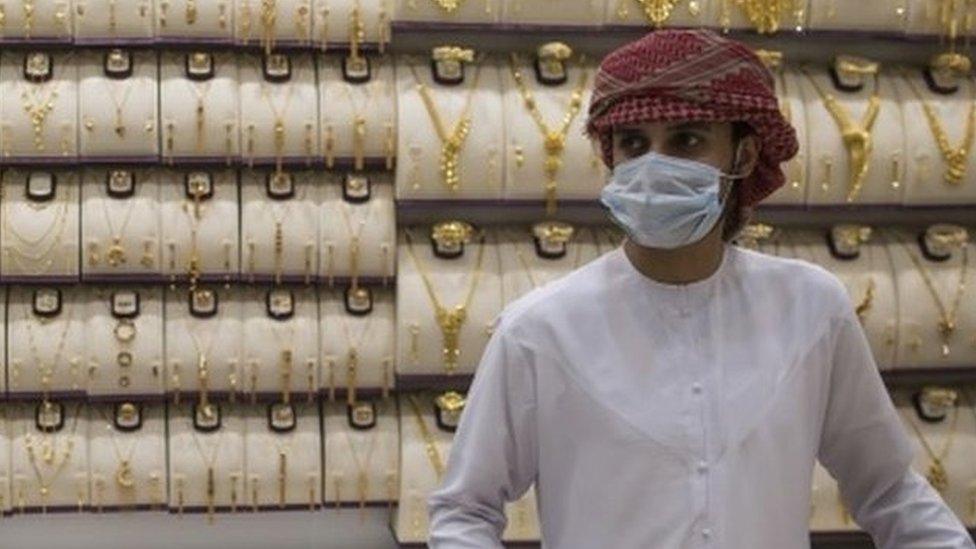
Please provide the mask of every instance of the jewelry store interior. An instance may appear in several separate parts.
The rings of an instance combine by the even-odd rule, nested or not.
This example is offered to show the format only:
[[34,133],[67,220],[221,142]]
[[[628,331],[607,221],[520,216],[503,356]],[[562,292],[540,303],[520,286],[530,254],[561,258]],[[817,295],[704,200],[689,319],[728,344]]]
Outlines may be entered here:
[[[5,0],[0,1],[0,281],[4,297],[0,418],[0,522],[6,545],[24,547],[134,547],[156,538],[176,547],[280,547],[381,548],[424,544],[428,529],[426,498],[442,476],[466,394],[496,315],[508,302],[616,248],[622,240],[597,201],[608,172],[582,131],[596,67],[608,51],[659,27],[710,27],[752,44],[775,76],[782,111],[798,131],[801,152],[785,166],[787,184],[764,202],[736,245],[820,264],[842,279],[917,452],[914,464],[969,528],[976,527],[976,286],[976,155],[976,91],[970,55],[976,20],[973,0]],[[844,506],[833,480],[819,464],[814,475],[809,523],[814,547],[872,547]],[[533,490],[507,508],[506,542],[519,547],[539,546],[539,527]]]

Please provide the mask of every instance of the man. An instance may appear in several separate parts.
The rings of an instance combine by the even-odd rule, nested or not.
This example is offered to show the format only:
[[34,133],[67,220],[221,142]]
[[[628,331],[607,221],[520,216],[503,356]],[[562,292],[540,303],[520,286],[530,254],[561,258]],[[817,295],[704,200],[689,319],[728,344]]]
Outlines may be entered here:
[[622,247],[509,305],[502,313],[478,369],[450,456],[444,483],[430,498],[431,546],[435,549],[496,548],[505,523],[503,506],[536,482],[544,546],[558,549],[715,547],[725,549],[786,549],[808,547],[811,475],[816,458],[836,477],[850,511],[881,548],[974,548],[966,531],[925,480],[911,469],[913,449],[883,384],[844,287],[831,273],[807,263],[761,255],[728,244],[747,218],[749,209],[784,183],[780,164],[797,153],[795,132],[779,111],[771,75],[747,46],[706,31],[657,31],[608,55],[600,65],[586,127],[614,172],[600,199],[628,236]]

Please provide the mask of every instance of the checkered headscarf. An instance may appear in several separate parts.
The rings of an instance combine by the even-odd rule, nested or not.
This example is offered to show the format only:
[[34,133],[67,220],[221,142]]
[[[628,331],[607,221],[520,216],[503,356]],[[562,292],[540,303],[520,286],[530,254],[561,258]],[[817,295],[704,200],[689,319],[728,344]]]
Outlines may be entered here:
[[779,165],[797,154],[798,143],[794,129],[780,111],[772,75],[755,53],[745,44],[724,38],[710,30],[657,30],[608,54],[603,60],[596,75],[585,132],[598,139],[604,164],[612,166],[612,127],[621,124],[687,120],[725,122],[744,121],[752,127],[760,142],[760,159],[752,175],[741,183],[740,206],[751,207],[784,184],[785,176]]

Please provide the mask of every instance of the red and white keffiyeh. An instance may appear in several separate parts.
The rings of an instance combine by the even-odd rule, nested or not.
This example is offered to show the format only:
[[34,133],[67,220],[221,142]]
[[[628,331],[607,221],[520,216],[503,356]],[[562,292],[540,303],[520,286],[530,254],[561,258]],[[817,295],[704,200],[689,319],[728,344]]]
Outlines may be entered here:
[[598,139],[603,161],[608,166],[612,165],[612,129],[615,125],[686,120],[725,122],[743,121],[751,125],[760,141],[760,159],[752,175],[741,183],[740,206],[753,206],[785,183],[785,175],[779,165],[797,154],[798,143],[795,131],[780,110],[772,74],[749,46],[723,37],[710,30],[657,30],[608,54],[601,63],[596,77],[585,130],[589,136]]

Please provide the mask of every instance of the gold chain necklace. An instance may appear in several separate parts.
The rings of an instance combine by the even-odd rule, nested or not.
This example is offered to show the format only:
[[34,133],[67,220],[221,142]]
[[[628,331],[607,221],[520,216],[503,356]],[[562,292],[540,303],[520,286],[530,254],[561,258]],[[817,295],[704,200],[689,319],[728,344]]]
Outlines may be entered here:
[[277,9],[277,4],[276,0],[262,0],[261,11],[260,15],[262,27],[262,43],[264,47],[265,54],[270,54],[275,45],[276,39]]
[[358,336],[354,341],[351,335],[347,319],[344,315],[341,320],[341,326],[347,346],[346,361],[347,391],[347,403],[351,405],[357,402],[356,396],[357,378],[359,362],[359,349],[366,336],[369,334],[374,315],[371,315],[366,321],[360,331]]
[[382,87],[384,93],[386,90],[385,81],[376,79],[362,86],[357,86],[357,89],[362,89],[365,96],[364,104],[360,105],[354,95],[351,84],[343,83],[341,86],[347,98],[353,112],[352,122],[352,138],[354,154],[354,169],[358,171],[364,169],[365,152],[367,133],[367,120],[363,113],[375,112],[370,109],[374,102],[374,87]]
[[481,72],[481,67],[480,63],[475,66],[475,72],[472,78],[472,82],[459,117],[449,133],[431,95],[428,86],[421,82],[418,72],[412,64],[408,65],[416,82],[416,89],[419,94],[433,124],[441,144],[439,163],[439,171],[443,182],[448,189],[453,192],[457,191],[460,186],[459,166],[461,153],[472,124],[470,113],[473,102],[473,98],[477,90]]
[[281,173],[282,165],[282,160],[285,143],[286,133],[286,126],[284,118],[287,114],[291,101],[294,87],[291,83],[286,84],[286,88],[284,104],[280,108],[271,96],[270,87],[263,79],[260,82],[260,95],[268,105],[274,117],[273,132],[273,143],[275,152],[276,168],[277,173]]
[[543,138],[543,148],[545,153],[544,170],[546,178],[545,187],[546,213],[551,216],[556,210],[556,193],[557,185],[556,176],[562,166],[562,156],[565,149],[566,139],[569,128],[581,109],[583,95],[588,81],[589,71],[582,66],[583,58],[579,60],[580,75],[576,88],[572,91],[567,112],[563,116],[560,124],[554,128],[549,126],[544,120],[533,93],[528,89],[523,73],[518,66],[519,60],[517,54],[512,53],[509,60],[509,65],[512,76],[524,105],[541,133]]
[[[107,202],[112,199],[107,196],[101,199],[103,216],[110,234],[109,235],[111,243],[106,254],[106,260],[110,267],[116,267],[127,262],[127,256],[125,248],[122,244],[122,237],[131,219],[132,214],[135,208],[137,197],[134,196],[128,199],[130,202],[127,206],[122,222],[117,231],[108,210]],[[97,256],[92,256],[93,262],[97,262]]]
[[135,483],[134,472],[132,466],[132,457],[139,442],[138,437],[132,436],[133,440],[125,452],[121,451],[113,421],[106,417],[101,408],[98,408],[98,413],[106,423],[106,430],[109,434],[110,439],[117,462],[114,478],[120,488],[128,490],[134,487]]
[[472,300],[480,277],[485,245],[483,239],[479,244],[475,262],[470,279],[468,290],[463,302],[449,309],[444,307],[436,294],[426,268],[414,252],[412,235],[406,230],[405,235],[408,253],[417,268],[434,309],[436,321],[442,333],[442,361],[447,374],[452,374],[457,370],[460,353],[460,332],[467,319],[467,312]]
[[966,125],[962,141],[958,146],[954,147],[950,144],[948,136],[931,102],[925,100],[921,92],[913,80],[906,77],[905,79],[920,102],[930,129],[946,165],[943,178],[946,183],[957,185],[964,181],[968,165],[968,158],[976,136],[976,99],[971,97],[969,102],[970,106],[966,120]]
[[[32,324],[34,315],[29,313],[30,305],[25,305],[23,311],[25,329],[27,333],[28,347],[35,366],[39,370],[43,395],[46,401],[55,369],[62,360],[62,356],[67,340],[67,335],[70,330],[74,314],[75,306],[68,306],[65,318],[63,320],[63,328],[58,337],[54,352],[50,361],[45,361],[41,358]],[[42,325],[46,322],[43,318],[36,322]]]
[[910,425],[931,461],[926,477],[929,482],[943,497],[949,486],[949,479],[944,463],[948,456],[954,439],[959,412],[959,407],[954,404],[947,438],[941,450],[937,455],[912,417],[907,418]]
[[937,328],[942,341],[942,356],[947,357],[950,353],[949,343],[955,331],[957,315],[963,294],[965,293],[968,270],[968,247],[965,243],[961,246],[962,262],[960,269],[959,278],[951,307],[946,306],[934,284],[929,271],[918,257],[903,240],[899,239],[900,244],[906,252],[922,278],[939,311],[939,319],[937,323]]
[[780,27],[780,22],[786,13],[797,10],[795,0],[734,0],[759,34],[771,34],[777,32]]
[[212,447],[211,456],[207,456],[200,441],[195,428],[191,426],[191,434],[194,445],[203,462],[207,469],[207,475],[205,488],[206,494],[207,516],[208,522],[212,523],[214,518],[216,488],[215,471],[214,469],[216,460],[223,442],[223,437],[227,430],[222,428],[217,436],[217,440]]
[[[46,150],[43,137],[45,125],[49,115],[54,110],[59,94],[59,90],[61,83],[61,79],[57,79],[52,82],[41,84],[35,84],[20,82],[21,91],[20,95],[24,112],[31,122],[33,134],[33,142],[36,150],[41,151]],[[43,91],[47,91],[46,97],[41,97]]]
[[41,497],[42,509],[46,509],[46,502],[51,492],[51,488],[72,458],[75,443],[74,438],[77,428],[81,405],[79,404],[75,410],[71,428],[66,439],[61,460],[55,466],[56,458],[57,435],[53,436],[54,442],[48,442],[46,432],[42,437],[42,452],[41,460],[54,469],[51,475],[46,479],[38,462],[33,434],[25,428],[24,445],[28,455],[30,465],[38,484]]
[[[294,351],[295,332],[293,323],[289,323],[288,329],[277,330],[273,325],[270,330],[279,347],[278,359],[278,364],[282,398],[282,402],[287,404],[290,400],[292,372],[295,352]],[[287,331],[287,342],[284,336],[279,332]]]
[[[514,245],[517,258],[526,276],[533,288],[538,288],[539,286],[538,282],[535,277],[530,266],[523,253],[519,243],[515,242]],[[583,246],[579,242],[575,243],[576,250],[572,269],[574,270],[580,266]]]
[[370,439],[365,454],[365,458],[361,458],[351,437],[348,432],[348,428],[342,430],[345,439],[357,470],[357,487],[359,498],[359,506],[362,511],[365,507],[365,503],[368,495],[369,483],[369,466],[370,466],[378,438],[379,427],[374,427],[370,435]]
[[853,120],[847,108],[835,98],[833,94],[826,92],[815,79],[804,68],[804,72],[820,97],[827,111],[831,115],[838,127],[848,156],[848,178],[849,190],[846,198],[847,202],[853,202],[859,195],[870,166],[870,158],[873,146],[872,131],[880,109],[879,83],[875,74],[874,79],[874,89],[868,101],[868,105],[859,123]]
[[190,336],[197,356],[197,376],[199,384],[200,394],[200,405],[205,407],[208,403],[208,397],[210,372],[209,367],[209,358],[213,345],[220,334],[224,319],[220,318],[214,330],[205,344],[201,345],[200,339],[197,335],[205,330],[200,329],[197,322],[192,322],[195,326],[191,329],[188,325],[186,326],[187,332]]
[[415,395],[409,394],[408,400],[425,445],[425,453],[435,473],[439,484],[444,474],[445,470],[444,463],[435,438],[429,429],[425,420],[419,403]]
[[360,247],[362,242],[361,236],[368,221],[373,215],[378,200],[371,200],[366,212],[358,221],[357,225],[354,227],[352,221],[351,206],[347,204],[345,200],[341,200],[339,207],[347,233],[350,236],[348,245],[349,249],[349,270],[353,289],[358,288]]

